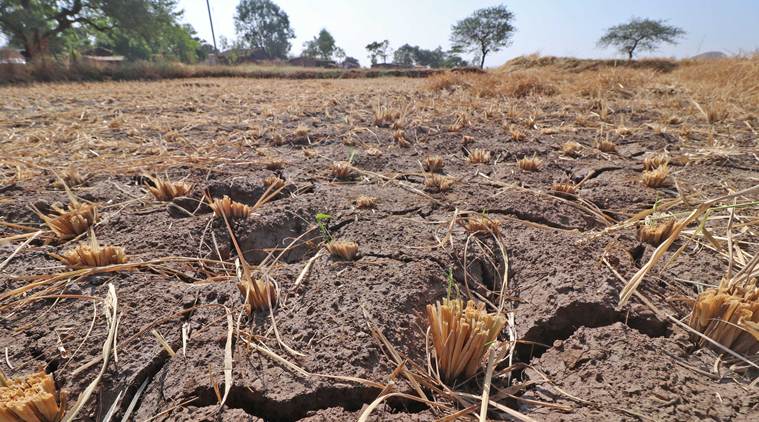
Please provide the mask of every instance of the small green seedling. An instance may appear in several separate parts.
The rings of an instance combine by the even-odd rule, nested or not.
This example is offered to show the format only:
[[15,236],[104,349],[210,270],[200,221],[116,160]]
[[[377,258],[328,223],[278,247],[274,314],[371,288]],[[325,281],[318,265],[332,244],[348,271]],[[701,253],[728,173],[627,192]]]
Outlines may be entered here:
[[316,213],[315,219],[324,242],[326,243],[331,241],[332,238],[328,230],[328,226],[331,215],[324,213]]

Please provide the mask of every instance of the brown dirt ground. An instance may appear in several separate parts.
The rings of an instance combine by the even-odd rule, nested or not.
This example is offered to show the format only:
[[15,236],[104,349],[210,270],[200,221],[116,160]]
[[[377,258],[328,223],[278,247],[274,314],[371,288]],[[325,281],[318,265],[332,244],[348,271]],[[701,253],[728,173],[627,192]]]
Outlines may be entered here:
[[[399,79],[307,81],[234,79],[42,85],[0,88],[0,195],[0,222],[43,227],[28,205],[47,211],[53,202],[67,203],[66,193],[53,186],[55,172],[74,167],[87,176],[86,184],[72,189],[79,198],[98,204],[101,216],[94,230],[100,243],[123,246],[136,268],[51,282],[65,268],[51,256],[75,245],[37,240],[22,248],[0,273],[0,346],[2,371],[11,377],[44,367],[69,394],[69,406],[97,374],[107,329],[101,302],[112,283],[119,298],[118,354],[80,415],[81,420],[101,420],[111,406],[119,418],[134,401],[134,420],[235,421],[239,420],[316,421],[354,420],[379,394],[379,388],[319,375],[357,376],[383,384],[396,366],[372,335],[364,311],[400,354],[425,367],[425,306],[446,296],[449,270],[457,287],[495,303],[506,266],[493,239],[468,235],[459,224],[450,224],[455,215],[481,212],[499,220],[508,259],[508,301],[518,338],[529,341],[517,348],[515,360],[530,367],[512,373],[519,394],[500,402],[538,420],[636,419],[677,420],[759,419],[759,394],[745,386],[744,372],[716,360],[714,351],[699,349],[662,315],[687,316],[697,283],[717,284],[727,263],[695,233],[678,240],[665,257],[670,266],[659,265],[638,290],[660,313],[636,299],[624,307],[616,306],[624,282],[602,261],[603,256],[624,280],[630,279],[655,249],[637,239],[634,227],[602,231],[659,201],[687,196],[691,203],[758,184],[756,135],[743,117],[757,110],[732,111],[729,118],[711,126],[678,94],[662,94],[645,84],[635,87],[633,98],[609,92],[610,119],[600,119],[597,98],[573,95],[477,98],[464,89],[429,91],[422,80]],[[200,200],[204,192],[253,205],[264,194],[263,178],[274,174],[289,182],[286,189],[232,228],[249,263],[266,270],[280,287],[280,302],[273,312],[281,339],[303,357],[289,354],[276,340],[266,313],[245,317],[234,275],[235,252],[227,229]],[[330,236],[359,243],[359,258],[344,262],[321,253],[300,285],[294,285],[305,265],[320,249],[321,236],[314,223],[316,213],[328,213]],[[143,185],[146,172],[192,182],[192,194],[168,204],[152,200]],[[373,412],[373,420],[435,420],[447,414],[407,400],[390,401]],[[656,190],[640,183],[643,156],[666,150],[673,156],[669,184]],[[227,320],[225,308],[230,310],[240,334],[233,337],[233,383],[224,408],[219,410],[214,384],[223,389]],[[448,192],[434,192],[425,187],[421,160],[434,153],[444,157],[444,174],[455,181]],[[376,126],[373,115],[384,108],[397,112],[408,146],[393,141],[394,128]],[[246,334],[313,375],[305,376],[248,346]],[[337,181],[329,172],[331,162],[350,160],[357,171],[353,180]],[[577,196],[563,197],[550,190],[555,181],[581,182]],[[465,158],[474,147],[488,150],[492,157],[489,164],[469,164]],[[533,155],[544,161],[539,172],[522,172],[515,161]],[[570,140],[585,146],[579,158],[563,156],[560,146]],[[617,144],[617,153],[601,153],[592,145],[606,135]],[[358,209],[353,202],[360,194],[377,197],[376,209]],[[22,241],[0,241],[0,262],[16,250]],[[496,372],[493,395],[509,386],[506,372]],[[740,240],[748,252],[757,241],[748,225]],[[32,230],[2,224],[0,236],[12,236]],[[266,257],[305,235],[273,264]],[[482,375],[461,388],[474,394],[481,393]],[[156,329],[176,353],[172,358],[151,333]],[[683,119],[662,129],[661,121],[675,111]],[[716,235],[724,235],[725,219],[710,223]],[[740,210],[744,222],[757,217],[755,208]],[[509,128],[522,130],[525,140],[511,140]],[[23,293],[13,291],[34,282],[39,286]],[[396,389],[414,394],[407,384],[398,381]],[[682,204],[671,213],[694,209]],[[449,128],[458,120],[466,122],[462,128]],[[493,411],[492,420],[507,416]]]

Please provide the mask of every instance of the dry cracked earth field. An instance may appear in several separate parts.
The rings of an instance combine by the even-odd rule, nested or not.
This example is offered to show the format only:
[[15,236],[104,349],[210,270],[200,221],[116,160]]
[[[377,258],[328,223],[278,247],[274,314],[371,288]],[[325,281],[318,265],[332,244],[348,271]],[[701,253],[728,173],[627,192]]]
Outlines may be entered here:
[[[335,421],[346,420],[436,420],[473,419],[479,414],[487,356],[473,378],[444,388],[437,376],[425,307],[450,295],[475,299],[510,321],[492,345],[497,355],[489,391],[489,419],[544,420],[757,420],[759,397],[753,385],[755,355],[740,360],[718,348],[702,347],[685,327],[697,293],[718,284],[730,267],[733,274],[748,266],[757,249],[757,191],[747,190],[759,183],[756,102],[716,101],[675,75],[601,69],[562,79],[502,76],[442,75],[429,80],[401,79],[310,81],[231,79],[205,79],[147,82],[35,85],[1,88],[0,141],[0,368],[10,378],[45,369],[65,395],[66,413],[79,419]],[[620,295],[630,279],[653,258],[658,239],[638,234],[666,221],[682,221],[698,206],[715,197],[710,209],[685,227],[642,280],[628,302],[620,306]],[[246,313],[235,266],[238,255],[232,232],[252,278],[266,280],[278,289],[273,308]],[[95,206],[91,228],[62,240],[40,217],[73,202]],[[94,235],[101,246],[122,246],[128,261],[96,268],[64,264],[67,253]],[[247,218],[216,218],[208,199],[226,196],[250,207]],[[332,255],[323,247],[329,239],[355,241],[359,250],[352,260]],[[160,202],[148,189],[171,181],[182,195]],[[91,383],[94,387],[78,411],[77,400]],[[371,410],[367,405],[394,392]]]

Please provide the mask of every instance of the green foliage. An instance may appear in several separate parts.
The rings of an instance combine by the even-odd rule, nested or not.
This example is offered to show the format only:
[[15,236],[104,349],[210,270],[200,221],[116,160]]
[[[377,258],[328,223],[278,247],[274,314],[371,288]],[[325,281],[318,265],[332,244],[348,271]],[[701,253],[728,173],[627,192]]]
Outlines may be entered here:
[[455,281],[453,274],[453,270],[449,268],[448,272],[446,273],[447,279],[447,299],[450,300],[452,299],[452,294],[455,289],[455,299],[460,299],[460,291]]
[[0,4],[0,32],[7,35],[13,44],[24,48],[33,60],[51,53],[73,55],[83,49],[90,47],[90,41],[94,39],[97,45],[128,57],[148,59],[155,55],[190,62],[196,61],[200,42],[191,36],[195,33],[189,25],[180,25],[178,21],[182,12],[176,12],[176,0],[3,0]]
[[480,60],[480,69],[484,66],[485,57],[491,52],[496,52],[509,45],[515,29],[512,24],[514,17],[513,13],[504,5],[478,9],[470,16],[456,23],[452,28],[451,39],[454,52],[472,52],[477,54]]
[[389,41],[387,40],[380,41],[382,42],[375,41],[369,44],[365,48],[369,53],[369,57],[372,65],[377,64],[377,59],[382,57],[382,62],[386,64],[387,57],[389,53]]
[[341,48],[337,47],[334,37],[326,29],[322,29],[317,36],[311,40],[304,43],[304,49],[301,55],[305,57],[317,58],[323,60],[332,60],[333,58],[338,59],[341,54],[343,58],[345,54]]
[[678,39],[686,34],[684,30],[675,26],[669,25],[663,20],[657,20],[636,18],[632,18],[629,22],[610,27],[598,42],[599,47],[607,47],[612,46],[616,47],[619,51],[628,55],[628,59],[631,61],[636,51],[653,51],[662,43],[676,44]]
[[290,39],[294,38],[295,36],[290,24],[288,15],[270,0],[241,0],[236,9],[235,22],[235,30],[246,48],[262,50],[270,59],[278,58],[285,59],[291,47]]
[[394,51],[393,63],[405,66],[427,66],[433,68],[445,68],[465,66],[467,62],[454,53],[443,51],[441,47],[431,50],[424,49],[417,46],[413,46],[405,44]]
[[318,226],[322,237],[324,242],[328,242],[332,240],[332,238],[328,230],[328,226],[329,222],[332,217],[331,215],[324,213],[317,213],[315,217],[316,222]]

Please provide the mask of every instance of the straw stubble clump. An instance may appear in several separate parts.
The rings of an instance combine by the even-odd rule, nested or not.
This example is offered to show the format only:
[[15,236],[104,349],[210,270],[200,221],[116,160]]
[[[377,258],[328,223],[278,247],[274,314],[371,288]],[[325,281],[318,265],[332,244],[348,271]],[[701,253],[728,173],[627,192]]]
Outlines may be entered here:
[[669,218],[658,223],[652,222],[647,222],[638,228],[638,237],[640,241],[648,243],[652,245],[657,246],[670,236],[672,232],[675,223],[675,219]]
[[89,243],[82,243],[75,248],[64,252],[57,258],[67,265],[73,267],[100,267],[126,263],[128,259],[123,247],[115,246],[101,246],[94,235],[92,235]]
[[246,314],[251,315],[251,313],[259,310],[268,309],[270,303],[273,307],[277,300],[277,291],[275,285],[271,282],[267,280],[255,279],[251,279],[248,275],[240,278],[237,286],[244,300],[244,306]]
[[148,185],[147,188],[156,200],[166,202],[170,201],[178,197],[186,196],[190,191],[192,186],[190,184],[183,182],[173,182],[167,179],[155,178],[148,176],[146,177],[152,182],[153,186]]
[[428,191],[437,192],[445,192],[451,189],[454,180],[448,177],[435,174],[428,174],[425,178],[424,183],[425,187]]
[[355,242],[347,240],[333,240],[328,242],[325,246],[329,253],[334,257],[343,259],[348,260],[353,260],[356,256],[358,252],[358,246]]
[[376,197],[368,196],[364,195],[360,195],[360,196],[356,198],[355,203],[357,208],[362,209],[371,209],[376,208],[378,201]]
[[60,420],[63,415],[63,409],[59,406],[55,384],[52,375],[41,371],[24,377],[13,379],[8,379],[0,371],[0,421],[30,421],[53,422]]
[[656,188],[661,187],[666,185],[669,174],[669,169],[668,164],[664,164],[652,170],[643,172],[641,180],[644,185],[651,188]]
[[245,219],[250,215],[251,209],[248,205],[234,201],[226,195],[222,198],[213,200],[209,205],[217,217],[225,216],[229,219],[238,218]]
[[[754,281],[753,285],[712,288],[705,291],[698,296],[694,304],[689,323],[691,327],[720,344],[738,353],[751,357],[759,351],[759,289]],[[699,338],[699,345],[704,346],[709,345],[706,340]]]
[[435,173],[441,173],[444,167],[444,161],[442,157],[438,155],[432,155],[434,156],[429,156],[425,158],[422,162],[423,169],[428,172]]
[[486,164],[490,162],[491,158],[491,154],[489,151],[482,149],[476,148],[471,150],[467,160],[471,164]]
[[34,209],[39,216],[54,233],[58,239],[64,241],[72,239],[81,234],[86,232],[95,222],[97,218],[97,214],[96,207],[91,204],[72,201],[66,210],[53,204],[52,208],[58,215],[53,214],[45,215]]
[[443,380],[449,383],[472,377],[481,366],[483,357],[491,343],[495,341],[506,323],[505,318],[501,315],[486,313],[483,302],[476,306],[473,301],[469,301],[464,308],[464,302],[458,299],[452,300],[444,298],[442,306],[439,302],[434,305],[428,303],[426,310],[434,347],[437,365]]
[[474,215],[467,218],[463,225],[465,230],[470,233],[485,233],[500,234],[501,221],[497,219],[491,218],[485,215]]

